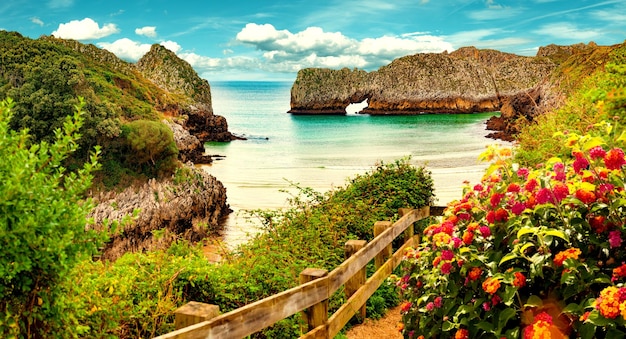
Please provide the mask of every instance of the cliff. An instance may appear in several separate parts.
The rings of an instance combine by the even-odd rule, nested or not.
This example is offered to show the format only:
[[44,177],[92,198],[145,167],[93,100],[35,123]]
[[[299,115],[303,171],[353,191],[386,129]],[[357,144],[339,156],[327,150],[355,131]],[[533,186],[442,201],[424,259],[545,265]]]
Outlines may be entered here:
[[465,113],[499,110],[505,101],[517,94],[533,88],[555,68],[556,64],[549,57],[524,57],[492,50],[481,50],[471,47],[466,47],[453,52],[417,54],[396,59],[390,64],[372,72],[357,70],[304,69],[299,72],[291,91],[291,114],[345,114],[345,108],[351,103],[357,103],[368,99],[368,106],[360,113],[375,114]]
[[93,198],[98,203],[89,216],[94,218],[95,224],[90,227],[100,230],[110,227],[112,221],[121,222],[136,211],[140,212],[126,224],[122,223],[106,245],[102,253],[102,259],[115,260],[125,253],[169,248],[170,244],[179,239],[185,239],[195,243],[218,232],[221,218],[225,217],[231,211],[226,203],[226,189],[216,178],[199,169],[187,168],[190,180],[152,179],[142,185],[128,188],[118,193],[112,191],[100,193]]

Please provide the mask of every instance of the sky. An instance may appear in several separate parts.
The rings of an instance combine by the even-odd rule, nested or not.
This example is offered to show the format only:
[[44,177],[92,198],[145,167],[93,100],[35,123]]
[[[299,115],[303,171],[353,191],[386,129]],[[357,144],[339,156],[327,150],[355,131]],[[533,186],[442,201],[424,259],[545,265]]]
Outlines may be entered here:
[[16,31],[32,39],[47,35],[89,43],[108,50],[127,61],[136,62],[155,43],[163,45],[191,64],[201,77],[210,81],[247,80],[294,81],[299,69],[309,67],[377,69],[402,56],[420,53],[450,52],[464,46],[493,49],[523,55],[535,55],[539,47],[551,44],[566,45],[592,41],[600,45],[610,45],[624,42],[626,38],[626,0],[299,0],[209,0],[199,1],[165,0],[90,0],[8,0],[0,2],[0,30]]

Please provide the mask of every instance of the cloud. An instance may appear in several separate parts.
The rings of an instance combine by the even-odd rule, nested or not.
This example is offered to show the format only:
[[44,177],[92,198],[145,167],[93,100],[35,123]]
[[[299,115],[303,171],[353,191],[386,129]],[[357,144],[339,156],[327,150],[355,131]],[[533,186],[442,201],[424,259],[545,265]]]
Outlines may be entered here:
[[173,52],[177,54],[182,50],[182,46],[181,46],[177,43],[173,41],[167,40],[169,41],[163,41],[159,44],[161,45]]
[[[111,43],[107,42],[101,42],[96,45],[113,53],[120,58],[124,60],[134,62],[138,60],[150,50],[151,44],[142,43],[126,38],[122,38]],[[177,43],[173,41],[162,41],[160,44],[176,54],[182,51],[182,47]]]
[[32,23],[36,24],[42,27],[44,26],[44,22],[39,18],[37,17],[33,17],[30,19]]
[[157,36],[156,27],[154,26],[144,26],[146,27],[136,28],[135,30],[135,34],[139,35],[153,38]]
[[144,44],[131,40],[127,38],[123,38],[115,41],[113,43],[103,42],[97,44],[98,46],[107,50],[113,53],[122,59],[129,61],[135,61],[139,60],[142,56],[150,50],[151,44]]
[[538,29],[533,31],[534,34],[545,35],[560,39],[561,40],[579,42],[593,40],[602,36],[602,32],[594,29],[581,29],[569,22],[558,22],[547,24]]
[[51,33],[57,38],[81,40],[86,40],[99,39],[120,32],[120,31],[115,24],[107,24],[100,28],[98,23],[90,18],[86,18],[82,20],[73,20],[67,23],[61,23],[57,29]]

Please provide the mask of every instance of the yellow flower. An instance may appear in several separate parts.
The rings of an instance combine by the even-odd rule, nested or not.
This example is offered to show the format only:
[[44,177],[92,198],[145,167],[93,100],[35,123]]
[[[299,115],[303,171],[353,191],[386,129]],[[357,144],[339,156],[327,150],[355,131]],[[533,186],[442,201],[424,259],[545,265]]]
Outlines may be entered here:
[[449,244],[451,240],[451,236],[446,233],[441,232],[439,233],[438,233],[433,236],[433,240],[436,246],[441,247],[439,246],[443,246]]

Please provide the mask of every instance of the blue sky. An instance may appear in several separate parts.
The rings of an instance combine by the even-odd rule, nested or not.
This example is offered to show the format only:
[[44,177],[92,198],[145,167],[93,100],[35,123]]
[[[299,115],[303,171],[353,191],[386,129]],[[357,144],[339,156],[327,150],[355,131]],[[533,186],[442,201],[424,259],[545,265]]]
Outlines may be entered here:
[[207,0],[203,1],[147,0],[106,1],[56,0],[9,0],[0,2],[0,29],[15,31],[32,38],[49,35],[91,43],[111,51],[127,61],[137,61],[153,43],[162,43],[192,65],[200,75],[210,81],[233,80],[294,80],[298,70],[306,67],[355,68],[374,70],[400,56],[424,52],[450,51],[466,46],[495,49],[522,55],[534,55],[539,47],[553,43],[563,45],[593,41],[601,45],[621,43],[626,39],[626,0],[391,0]]

